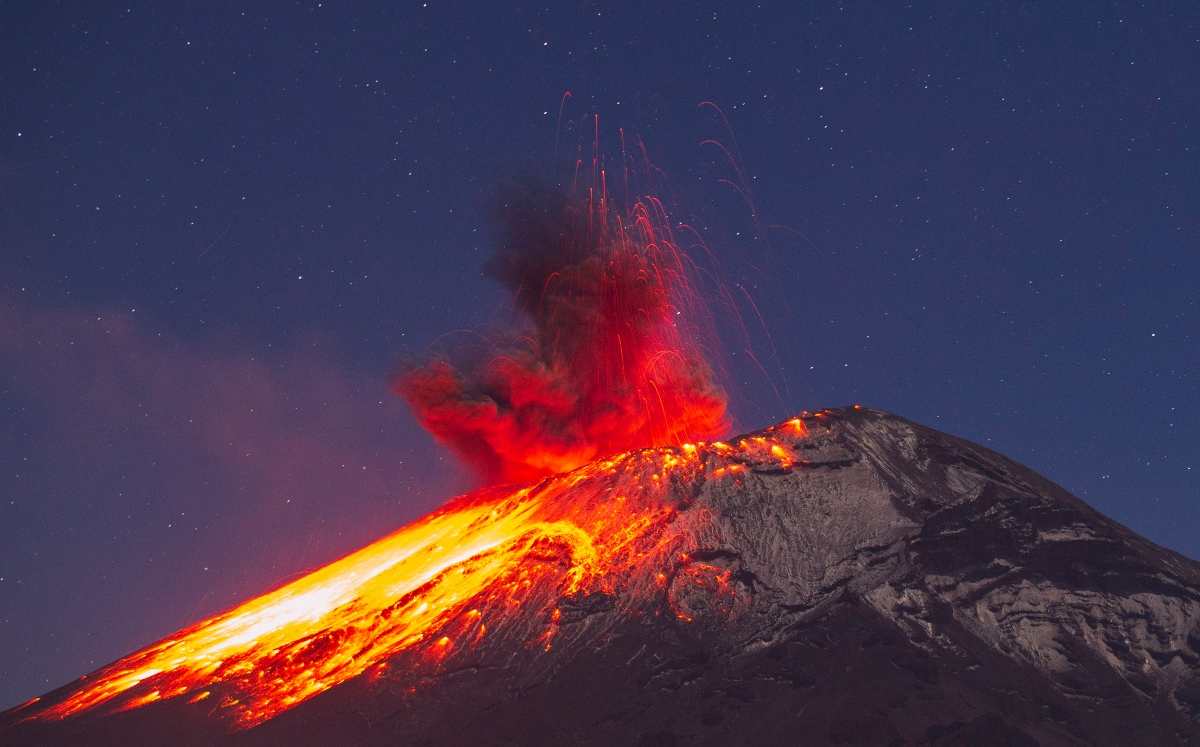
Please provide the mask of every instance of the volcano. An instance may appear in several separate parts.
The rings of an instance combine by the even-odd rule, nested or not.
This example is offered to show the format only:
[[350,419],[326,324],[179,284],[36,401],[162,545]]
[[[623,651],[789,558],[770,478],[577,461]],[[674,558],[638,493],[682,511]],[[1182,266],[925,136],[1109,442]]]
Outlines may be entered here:
[[855,406],[809,413],[741,438],[625,452],[528,485],[470,493],[381,541],[264,596],[178,633],[1,717],[3,744],[385,744],[546,745],[913,744],[1200,744],[1200,564],[1155,545],[1100,514],[1047,479],[992,451],[887,413]]

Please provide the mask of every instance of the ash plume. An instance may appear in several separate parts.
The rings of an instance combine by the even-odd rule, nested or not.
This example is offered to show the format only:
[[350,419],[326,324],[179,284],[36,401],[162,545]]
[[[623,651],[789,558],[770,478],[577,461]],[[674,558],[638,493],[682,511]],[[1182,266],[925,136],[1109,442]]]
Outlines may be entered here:
[[518,314],[515,328],[500,332],[504,340],[470,359],[460,351],[438,356],[402,371],[393,388],[406,399],[423,425],[487,482],[523,481],[568,470],[601,456],[633,448],[713,438],[727,430],[726,398],[703,354],[702,306],[692,286],[690,261],[673,240],[665,210],[656,198],[643,198],[624,214],[613,211],[602,188],[577,196],[528,182],[509,191],[495,209],[501,240],[484,270],[509,291]]

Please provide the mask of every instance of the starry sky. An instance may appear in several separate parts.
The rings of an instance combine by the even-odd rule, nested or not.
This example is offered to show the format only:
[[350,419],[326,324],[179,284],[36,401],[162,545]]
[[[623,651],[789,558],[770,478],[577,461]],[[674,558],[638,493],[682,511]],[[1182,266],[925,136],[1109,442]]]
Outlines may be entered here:
[[[370,541],[471,486],[470,477],[421,430],[387,383],[397,364],[456,334],[508,319],[503,292],[480,271],[492,250],[495,189],[508,178],[570,164],[600,114],[602,147],[614,148],[618,129],[640,139],[666,182],[673,216],[698,228],[731,287],[743,287],[766,321],[750,336],[762,369],[749,365],[741,342],[719,350],[737,427],[756,428],[802,410],[861,401],[977,441],[1028,464],[1153,541],[1200,558],[1200,234],[1196,60],[1200,58],[1200,7],[1193,3],[776,3],[449,3],[431,2],[4,3],[0,28],[0,520],[0,708],[13,705]],[[735,152],[755,209],[728,185],[731,168],[709,138]]]

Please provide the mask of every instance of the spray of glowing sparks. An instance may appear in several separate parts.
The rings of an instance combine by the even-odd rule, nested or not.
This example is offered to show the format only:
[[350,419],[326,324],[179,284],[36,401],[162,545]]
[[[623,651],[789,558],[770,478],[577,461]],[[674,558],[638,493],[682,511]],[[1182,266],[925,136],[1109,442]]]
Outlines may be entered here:
[[495,344],[469,365],[454,364],[446,356],[407,370],[397,378],[396,387],[426,428],[476,470],[485,483],[526,481],[576,468],[595,459],[635,448],[717,438],[728,429],[725,397],[704,354],[707,313],[693,282],[695,267],[675,239],[672,222],[661,199],[642,195],[624,212],[611,205],[607,172],[593,155],[591,184],[562,192],[528,185],[510,192],[501,207],[502,243],[486,270],[512,293],[515,308],[527,318],[530,327],[505,344]]
[[[751,462],[789,470],[797,461],[794,442],[808,432],[801,418],[736,442],[713,441],[728,428],[725,399],[704,357],[698,320],[704,311],[690,280],[695,267],[676,243],[662,201],[644,196],[623,212],[611,206],[604,169],[594,155],[590,185],[565,192],[530,191],[512,195],[505,207],[506,240],[488,269],[507,286],[530,328],[469,366],[442,358],[410,368],[397,378],[396,387],[428,429],[490,483],[525,483],[516,487],[490,487],[459,498],[433,513],[360,550],[230,611],[211,617],[112,664],[58,694],[22,706],[30,718],[64,718],[95,709],[118,712],[172,699],[214,709],[240,727],[254,726],[349,679],[381,673],[403,651],[433,661],[485,638],[518,610],[531,616],[533,590],[553,591],[535,646],[551,648],[559,625],[558,600],[599,592],[630,601],[664,583],[661,569],[680,563],[670,527],[680,506],[669,485],[681,471],[702,480],[741,480]],[[729,573],[701,563],[686,570],[697,583],[722,585]],[[677,619],[687,624],[691,613],[677,608]],[[639,593],[636,579],[650,579]]]

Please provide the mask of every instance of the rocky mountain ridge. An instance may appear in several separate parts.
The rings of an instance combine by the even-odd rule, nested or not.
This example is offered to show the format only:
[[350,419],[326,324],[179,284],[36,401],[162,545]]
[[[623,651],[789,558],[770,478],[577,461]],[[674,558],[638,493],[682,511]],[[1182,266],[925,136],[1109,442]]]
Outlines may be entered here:
[[[750,448],[702,449],[694,465],[663,477],[661,492],[677,508],[656,545],[665,548],[610,591],[562,596],[550,582],[530,589],[519,608],[490,627],[487,637],[432,661],[412,651],[249,730],[233,731],[198,709],[170,701],[116,714],[90,714],[59,721],[23,721],[19,710],[0,720],[0,736],[19,744],[158,742],[193,744],[819,744],[1200,744],[1200,564],[1147,541],[1026,468],[992,451],[880,411],[853,407],[808,414],[793,432],[784,424],[730,441],[737,446],[769,437],[784,444],[788,458]],[[610,474],[580,480],[571,490],[628,493],[648,484],[639,462],[617,463]],[[554,640],[543,641],[547,615],[554,615]],[[562,562],[550,551],[542,563]]]

